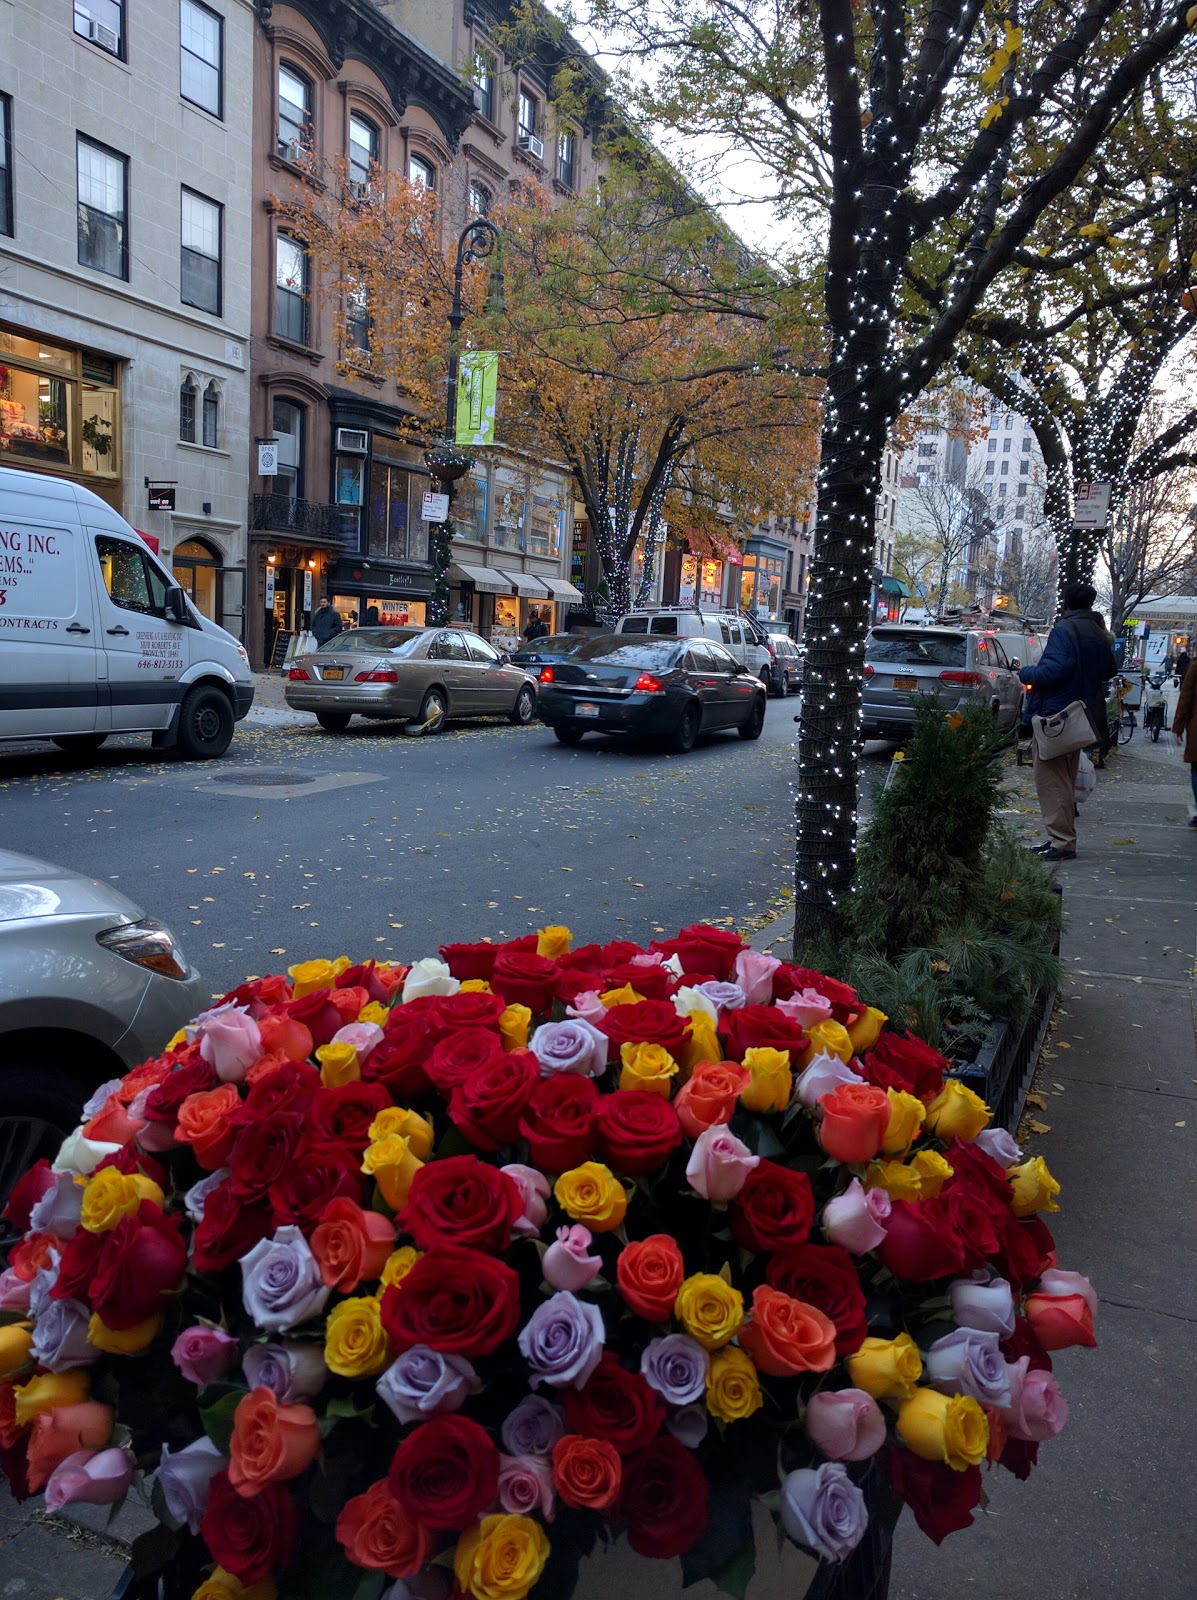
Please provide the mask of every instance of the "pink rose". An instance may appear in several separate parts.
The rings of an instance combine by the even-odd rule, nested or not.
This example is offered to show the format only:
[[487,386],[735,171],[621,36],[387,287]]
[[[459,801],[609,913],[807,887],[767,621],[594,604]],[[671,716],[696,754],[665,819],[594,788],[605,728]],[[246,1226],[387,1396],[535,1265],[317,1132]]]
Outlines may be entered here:
[[554,1519],[554,1495],[549,1458],[530,1455],[513,1456],[501,1454],[498,1484],[498,1498],[503,1511],[509,1514],[528,1515],[539,1510],[548,1522]]
[[577,1291],[586,1286],[602,1268],[601,1257],[588,1255],[593,1236],[585,1226],[575,1225],[557,1229],[556,1242],[549,1246],[543,1258],[542,1267],[546,1281],[556,1290]]
[[1096,1294],[1089,1280],[1076,1272],[1049,1269],[1043,1273],[1037,1290],[1026,1297],[1024,1312],[1044,1348],[1050,1352],[1078,1345],[1094,1348],[1097,1343],[1093,1325],[1098,1303]]
[[14,1268],[6,1268],[0,1275],[0,1311],[9,1311],[24,1314],[29,1312],[32,1282],[19,1276]]
[[523,1215],[512,1224],[512,1232],[522,1236],[538,1236],[547,1216],[547,1205],[551,1190],[547,1178],[540,1171],[520,1163],[512,1163],[500,1168],[516,1183],[523,1205]]
[[1054,1268],[1050,1268],[1043,1273],[1035,1293],[1054,1297],[1080,1295],[1088,1306],[1092,1316],[1096,1317],[1098,1310],[1098,1297],[1089,1279],[1078,1273]]
[[746,1005],[768,1004],[772,999],[773,975],[782,963],[775,957],[751,949],[743,950],[736,956],[732,980],[744,991]]
[[601,1023],[608,1010],[602,1003],[596,990],[581,991],[566,1008],[567,1016],[585,1021],[595,1026]]
[[1052,1373],[1042,1369],[1029,1369],[1030,1357],[1022,1356],[1017,1363],[1008,1364],[1012,1393],[1012,1404],[1000,1412],[1001,1419],[1011,1437],[1027,1441],[1042,1442],[1058,1435],[1066,1424],[1069,1408]]
[[883,1225],[890,1215],[891,1201],[883,1189],[865,1191],[858,1177],[853,1178],[847,1189],[826,1204],[822,1218],[824,1231],[829,1241],[842,1247],[857,1255],[865,1254],[878,1248],[886,1237],[886,1229]]
[[806,1109],[814,1110],[823,1095],[844,1084],[857,1084],[865,1082],[849,1065],[830,1055],[824,1053],[816,1056],[797,1079],[797,1098]]
[[76,1503],[111,1505],[123,1500],[133,1480],[133,1463],[126,1451],[119,1448],[110,1448],[99,1451],[81,1450],[65,1458],[51,1474],[44,1491],[46,1508],[55,1513],[66,1505]]
[[384,1030],[375,1023],[354,1022],[346,1025],[338,1030],[333,1036],[332,1043],[346,1043],[352,1046],[361,1061],[383,1040]]
[[821,1391],[813,1395],[807,1406],[804,1421],[807,1432],[813,1443],[830,1459],[843,1461],[862,1461],[875,1454],[886,1439],[886,1424],[876,1400],[857,1387],[836,1391]]
[[171,1352],[172,1358],[182,1375],[200,1388],[223,1377],[234,1361],[238,1348],[238,1340],[222,1330],[202,1325],[195,1325],[180,1333],[173,1344]]
[[775,1003],[775,1009],[807,1031],[817,1022],[829,1019],[832,1013],[832,1003],[812,988],[805,988],[787,1000],[780,1000]]
[[687,1180],[695,1191],[713,1204],[725,1205],[739,1193],[748,1175],[759,1163],[759,1157],[751,1153],[746,1145],[721,1125],[715,1125],[699,1133],[686,1168]]
[[154,1094],[159,1085],[151,1084],[139,1092],[128,1108],[130,1118],[143,1124],[137,1136],[138,1145],[147,1152],[160,1153],[177,1147],[178,1143],[174,1136],[173,1124],[148,1121],[146,1117],[146,1104],[150,1096]]
[[257,1023],[244,1008],[230,1003],[204,1012],[186,1029],[189,1040],[199,1039],[201,1058],[211,1065],[222,1082],[240,1083],[244,1078],[247,1070],[263,1053],[261,1034]]

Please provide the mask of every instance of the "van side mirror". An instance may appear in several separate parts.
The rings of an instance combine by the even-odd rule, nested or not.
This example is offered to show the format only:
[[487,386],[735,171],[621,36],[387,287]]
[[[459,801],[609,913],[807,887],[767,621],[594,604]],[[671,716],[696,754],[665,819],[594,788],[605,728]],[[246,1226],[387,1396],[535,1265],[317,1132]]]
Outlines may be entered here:
[[1020,659],[1015,657],[1010,659],[1010,667],[1012,671],[1017,672],[1020,670],[1021,664]]
[[181,586],[171,584],[166,590],[163,605],[163,615],[165,620],[172,623],[187,625],[191,622],[187,607],[185,594]]

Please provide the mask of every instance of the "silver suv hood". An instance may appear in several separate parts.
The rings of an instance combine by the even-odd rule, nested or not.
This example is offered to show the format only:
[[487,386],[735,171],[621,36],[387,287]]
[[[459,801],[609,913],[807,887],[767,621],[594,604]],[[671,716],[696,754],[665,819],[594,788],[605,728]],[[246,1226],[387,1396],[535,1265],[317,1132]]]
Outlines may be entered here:
[[0,924],[31,919],[92,916],[109,918],[114,925],[125,920],[139,920],[143,914],[141,909],[111,886],[77,872],[11,851],[0,850]]

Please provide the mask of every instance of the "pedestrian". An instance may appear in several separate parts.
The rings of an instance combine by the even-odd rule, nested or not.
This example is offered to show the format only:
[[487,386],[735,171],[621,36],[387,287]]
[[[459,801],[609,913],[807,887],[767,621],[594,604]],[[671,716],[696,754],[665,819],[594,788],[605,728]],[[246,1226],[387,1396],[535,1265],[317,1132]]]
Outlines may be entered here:
[[529,642],[547,636],[548,628],[538,613],[533,613],[524,630],[524,639]]
[[365,625],[369,627],[379,626],[380,615],[378,606],[372,605],[367,608],[365,616]]
[[312,618],[311,631],[319,646],[323,646],[342,631],[342,621],[330,599],[326,595]]
[[1187,649],[1182,649],[1177,656],[1174,665],[1175,674],[1181,681],[1182,686],[1190,664],[1190,656]]
[[[1060,618],[1050,632],[1038,665],[1023,669],[1022,677],[1032,690],[1027,709],[1034,715],[1051,715],[1081,700],[1100,745],[1107,740],[1106,685],[1116,672],[1112,643],[1103,622],[1093,611],[1096,589],[1084,582],[1064,586]],[[1074,860],[1076,856],[1076,822],[1075,785],[1081,751],[1050,757],[1041,757],[1037,745],[1034,751],[1035,788],[1048,841],[1035,850],[1048,861]]]
[[1179,739],[1185,739],[1182,758],[1190,767],[1191,782],[1193,795],[1189,823],[1190,828],[1197,828],[1197,661],[1188,665],[1182,683],[1172,726],[1173,734]]

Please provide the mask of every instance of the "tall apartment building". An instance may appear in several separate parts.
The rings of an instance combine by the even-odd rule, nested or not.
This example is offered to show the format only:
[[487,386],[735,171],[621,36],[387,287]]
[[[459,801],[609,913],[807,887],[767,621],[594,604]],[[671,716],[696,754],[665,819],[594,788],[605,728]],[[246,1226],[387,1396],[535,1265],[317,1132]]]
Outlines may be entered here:
[[203,612],[241,637],[245,607],[250,245],[250,103],[254,12],[248,0],[56,0],[53,5],[0,5],[0,464],[66,477],[98,493],[155,543]]

